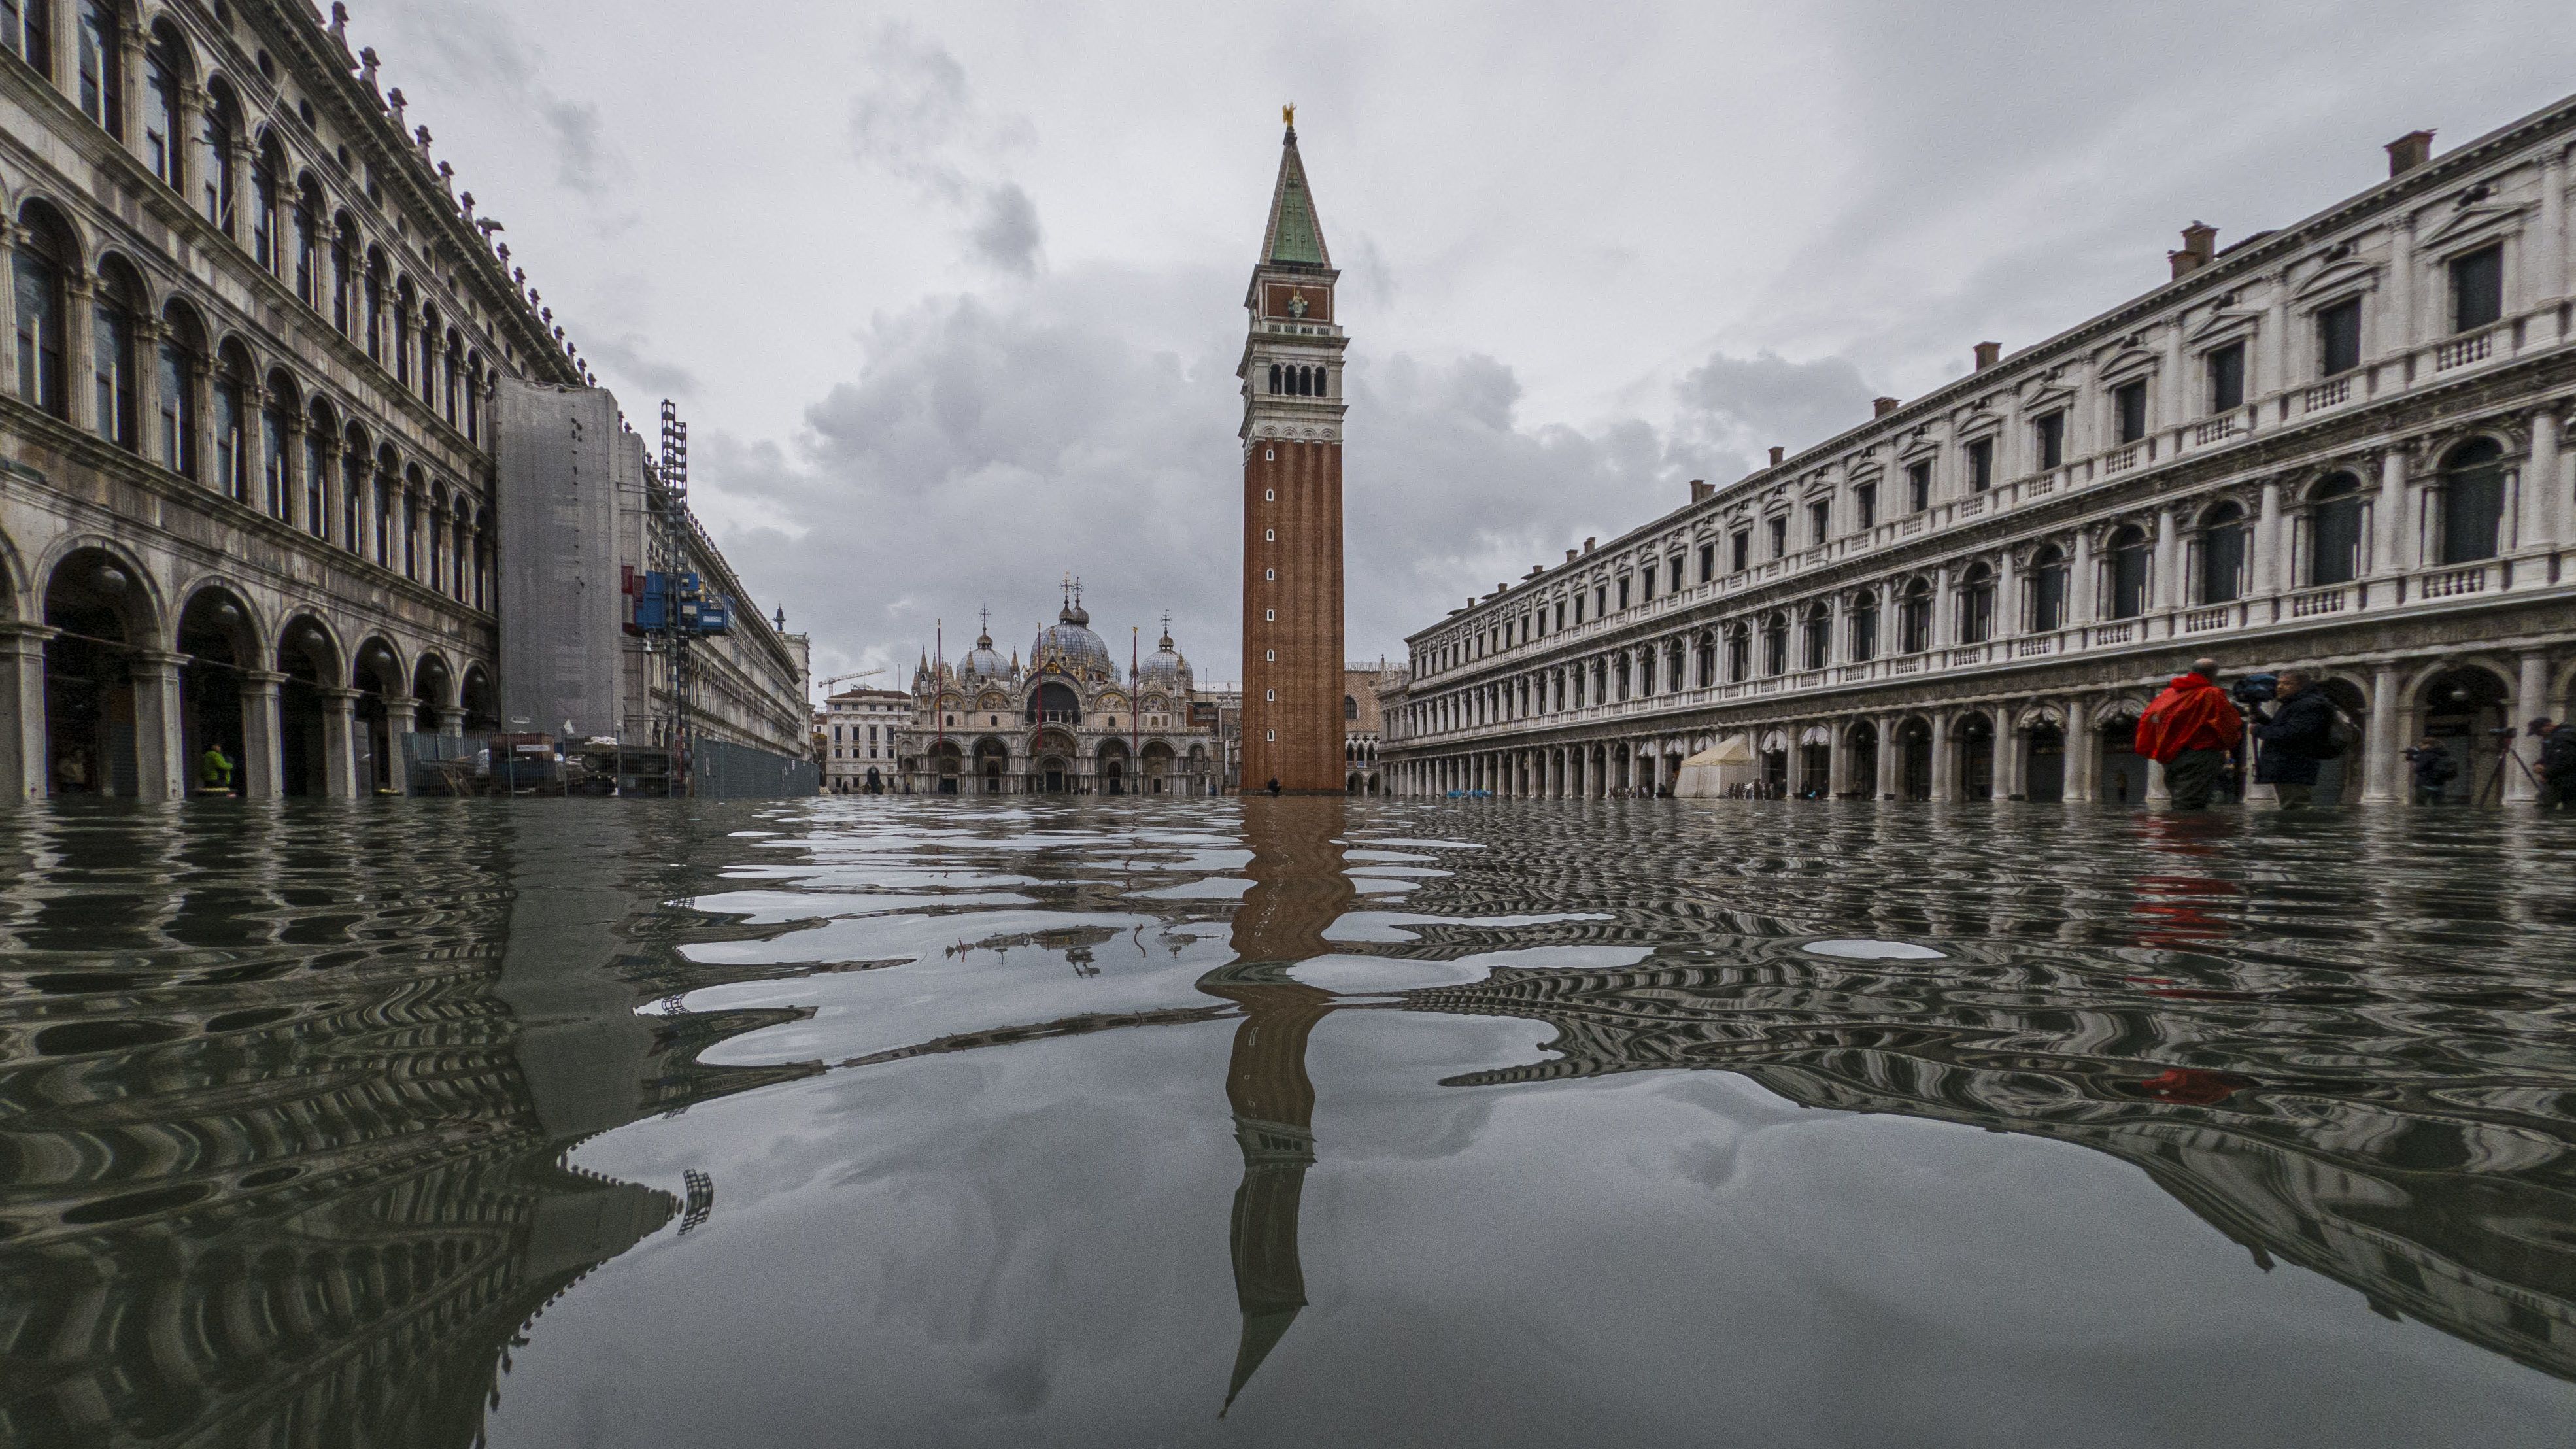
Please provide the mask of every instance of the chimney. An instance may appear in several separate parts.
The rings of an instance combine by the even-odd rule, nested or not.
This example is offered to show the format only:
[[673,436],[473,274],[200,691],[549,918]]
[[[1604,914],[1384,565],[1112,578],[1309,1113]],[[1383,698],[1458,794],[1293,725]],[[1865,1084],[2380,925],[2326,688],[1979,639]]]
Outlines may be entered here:
[[1587,537],[1582,546],[1582,553],[1587,556],[1593,552],[1597,541],[1596,537]]
[[1882,418],[1897,410],[1901,405],[1901,399],[1889,396],[1881,396],[1873,399],[1873,418]]
[[2207,265],[2214,258],[2216,229],[2197,220],[2182,229],[2183,248],[2168,253],[2172,279],[2179,279]]
[[2389,174],[2392,179],[2426,163],[2430,157],[2434,131],[2417,129],[2387,144],[2385,148],[2389,158]]
[[1779,467],[1783,462],[1785,450],[1783,446],[1774,445],[1769,448],[1769,467]]
[[1701,502],[1713,494],[1713,487],[1705,480],[1695,479],[1690,481],[1690,498],[1693,503]]
[[1574,562],[1578,556],[1578,550],[1573,548],[1568,548],[1565,552],[1565,558],[1567,562]]
[[1982,341],[1973,345],[1974,370],[1981,371],[1993,366],[1999,361],[2000,351],[2000,343],[1995,341]]

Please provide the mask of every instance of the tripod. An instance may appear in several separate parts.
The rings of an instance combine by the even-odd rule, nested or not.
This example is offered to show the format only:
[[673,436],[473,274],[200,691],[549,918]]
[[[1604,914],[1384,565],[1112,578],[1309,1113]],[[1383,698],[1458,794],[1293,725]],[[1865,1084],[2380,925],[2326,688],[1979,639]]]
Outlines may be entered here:
[[2547,787],[2515,748],[2519,738],[2509,733],[2498,738],[2499,755],[2489,776],[2473,801],[2476,806],[2500,804],[2507,760],[2511,761],[2532,784],[2539,795],[2546,797]]

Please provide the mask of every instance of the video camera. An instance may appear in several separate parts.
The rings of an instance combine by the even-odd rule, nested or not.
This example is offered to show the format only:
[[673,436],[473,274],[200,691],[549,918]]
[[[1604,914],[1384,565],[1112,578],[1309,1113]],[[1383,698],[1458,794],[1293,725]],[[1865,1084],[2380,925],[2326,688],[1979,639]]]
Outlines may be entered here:
[[2241,705],[2252,705],[2273,702],[2278,696],[2278,675],[2270,673],[2259,673],[2245,676],[2234,681],[2230,688],[2231,697]]

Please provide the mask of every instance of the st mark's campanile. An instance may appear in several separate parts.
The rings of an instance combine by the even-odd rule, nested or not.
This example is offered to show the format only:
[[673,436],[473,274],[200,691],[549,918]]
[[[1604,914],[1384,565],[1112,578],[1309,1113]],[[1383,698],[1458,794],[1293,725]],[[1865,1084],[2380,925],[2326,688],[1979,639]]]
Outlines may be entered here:
[[1291,108],[1261,251],[1246,299],[1251,327],[1239,370],[1244,396],[1243,688],[1240,789],[1247,794],[1265,791],[1273,779],[1285,792],[1340,793],[1344,783],[1342,449],[1342,356],[1347,341],[1336,321],[1333,270],[1299,153]]

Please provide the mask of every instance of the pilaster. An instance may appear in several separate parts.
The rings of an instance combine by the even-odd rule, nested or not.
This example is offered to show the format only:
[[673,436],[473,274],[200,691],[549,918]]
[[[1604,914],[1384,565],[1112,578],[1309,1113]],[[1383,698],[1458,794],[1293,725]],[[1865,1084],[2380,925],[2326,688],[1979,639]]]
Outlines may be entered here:
[[13,623],[0,626],[0,798],[20,800],[42,797],[49,790],[49,734],[45,678],[46,662],[45,644],[57,631],[41,625]]

